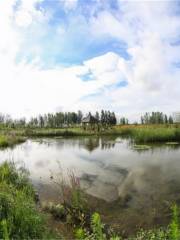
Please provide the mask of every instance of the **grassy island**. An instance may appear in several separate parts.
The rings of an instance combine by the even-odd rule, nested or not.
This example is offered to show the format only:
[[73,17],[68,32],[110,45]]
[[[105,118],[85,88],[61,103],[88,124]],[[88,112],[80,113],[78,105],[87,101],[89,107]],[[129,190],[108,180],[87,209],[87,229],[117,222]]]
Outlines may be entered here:
[[151,124],[147,125],[132,125],[120,125],[104,127],[99,128],[99,130],[95,130],[89,129],[85,130],[81,127],[55,128],[30,128],[26,127],[22,128],[0,128],[0,147],[7,147],[12,146],[15,144],[25,142],[26,138],[39,137],[72,137],[95,136],[104,136],[108,135],[124,137],[129,138],[136,143],[165,143],[169,142],[172,143],[176,142],[177,145],[180,141],[180,125],[174,124],[159,124],[155,125]]

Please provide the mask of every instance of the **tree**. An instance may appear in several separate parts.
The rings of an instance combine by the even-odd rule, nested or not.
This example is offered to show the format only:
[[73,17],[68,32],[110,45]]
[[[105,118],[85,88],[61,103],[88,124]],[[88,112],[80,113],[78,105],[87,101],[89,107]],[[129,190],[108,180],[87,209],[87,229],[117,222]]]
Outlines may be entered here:
[[111,122],[110,120],[111,125],[116,125],[117,124],[117,120],[114,112],[112,112],[111,115]]
[[101,112],[101,122],[103,126],[105,123],[105,114],[103,109]]
[[40,115],[39,118],[39,125],[42,129],[44,126],[44,121],[43,116]]
[[126,123],[126,118],[124,117],[123,116],[120,120],[120,124],[125,125]]
[[165,113],[164,119],[164,123],[167,124],[168,122],[168,118],[166,114]]
[[77,114],[77,123],[80,124],[82,120],[83,116],[83,115],[82,111],[79,110]]
[[96,111],[95,116],[95,117],[98,121],[99,123],[100,119],[99,112]]
[[173,124],[173,120],[172,116],[169,116],[169,124]]
[[147,113],[147,112],[143,115],[145,116],[141,116],[141,123],[144,124],[167,124],[169,121],[170,119],[170,122],[174,122],[173,121],[172,117],[167,118],[169,117],[165,114],[162,113],[164,112],[157,112]]

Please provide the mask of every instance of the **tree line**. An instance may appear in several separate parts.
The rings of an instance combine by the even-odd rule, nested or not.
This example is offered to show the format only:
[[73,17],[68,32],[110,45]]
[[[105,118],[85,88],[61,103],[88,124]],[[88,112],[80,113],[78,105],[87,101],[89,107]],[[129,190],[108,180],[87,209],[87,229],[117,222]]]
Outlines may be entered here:
[[[24,119],[26,118],[14,119],[10,117],[12,116],[8,115],[0,114],[0,125],[3,126],[1,125],[8,127],[36,127],[45,128],[43,127],[50,128],[60,128],[72,126],[81,124],[82,120],[85,116],[81,110],[77,111],[79,112],[65,112],[49,113],[41,115],[41,114],[35,117],[33,117],[29,120]],[[114,112],[106,111],[107,110],[103,110],[100,112],[96,112],[94,116],[97,120],[97,122],[101,123],[103,125],[115,125],[117,122],[117,120]],[[93,116],[90,111],[89,115],[90,114]]]
[[100,115],[99,112],[96,112],[95,117],[98,121],[99,122],[103,125],[116,125],[117,121],[117,120],[116,116],[114,112],[106,111],[102,110]]
[[147,112],[142,116],[141,117],[141,124],[173,124],[173,120],[172,116],[168,116],[162,112],[155,112],[147,113]]
[[[24,118],[14,119],[9,115],[7,115],[0,113],[0,124],[1,126],[10,127],[37,127],[44,128],[42,127],[51,128],[60,128],[72,126],[81,124],[82,120],[82,119],[87,116],[80,110],[77,112],[65,112],[49,113],[41,115],[39,115],[28,120]],[[118,120],[114,112],[107,111],[105,110],[101,110],[100,112],[96,111],[94,115],[90,113],[93,116],[97,119],[97,122],[105,126],[114,125],[118,123],[122,124],[120,125],[125,125],[129,124],[129,119],[124,117],[119,118]],[[162,112],[152,112],[150,113],[146,112],[145,114],[141,116],[140,121],[141,124],[172,124],[173,120],[172,116],[168,116]]]
[[123,125],[128,125],[129,123],[129,122],[128,118],[122,117],[120,119],[120,124]]

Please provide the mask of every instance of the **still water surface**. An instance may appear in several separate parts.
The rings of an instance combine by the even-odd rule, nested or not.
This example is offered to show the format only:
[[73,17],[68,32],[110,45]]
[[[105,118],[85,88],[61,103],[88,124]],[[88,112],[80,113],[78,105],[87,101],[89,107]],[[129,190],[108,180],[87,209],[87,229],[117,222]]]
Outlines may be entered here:
[[95,209],[101,213],[104,220],[118,229],[122,228],[129,232],[133,232],[135,228],[156,226],[159,224],[166,224],[169,219],[169,208],[172,203],[176,201],[180,204],[180,150],[179,146],[155,145],[148,150],[142,151],[135,150],[128,140],[123,140],[119,138],[90,138],[80,138],[38,139],[30,140],[12,149],[8,149],[0,151],[0,162],[9,159],[24,165],[29,170],[31,179],[38,190],[43,200],[57,200],[58,194],[55,190],[51,176],[57,176],[62,171],[73,170],[80,180],[81,185],[85,190],[93,199]]

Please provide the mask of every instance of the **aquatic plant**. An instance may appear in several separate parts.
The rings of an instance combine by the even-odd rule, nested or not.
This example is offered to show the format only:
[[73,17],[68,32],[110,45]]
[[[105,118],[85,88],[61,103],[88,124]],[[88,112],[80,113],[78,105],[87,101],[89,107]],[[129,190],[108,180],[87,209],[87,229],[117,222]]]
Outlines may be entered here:
[[136,144],[132,147],[136,150],[149,150],[151,147],[147,145],[140,145]]
[[150,142],[163,142],[176,140],[175,135],[175,129],[167,128],[159,128],[155,129],[151,128],[142,128],[140,129],[134,129],[133,132],[133,137],[136,143],[137,142],[141,142],[145,143]]
[[[163,124],[151,124],[147,125],[143,124],[144,125],[127,125],[123,126],[118,125],[107,129],[101,129],[98,131],[84,130],[80,127],[76,126],[65,128],[50,128],[46,127],[42,128],[31,127],[26,127],[18,129],[0,129],[0,145],[5,147],[13,145],[19,142],[26,141],[22,136],[29,137],[66,137],[89,136],[118,136],[132,138],[136,143],[161,142],[180,142],[180,125],[170,124],[169,125]],[[2,135],[2,140],[1,138]]]
[[179,145],[180,143],[178,142],[167,142],[164,144],[169,145]]
[[146,143],[151,142],[149,143],[162,142],[170,142],[174,141],[179,142],[180,140],[180,126],[178,125],[166,125],[160,124],[154,125],[148,124],[150,125],[146,125],[142,124],[144,125],[134,125],[118,126],[114,127],[114,128],[120,136],[131,137],[134,142],[139,143]]

